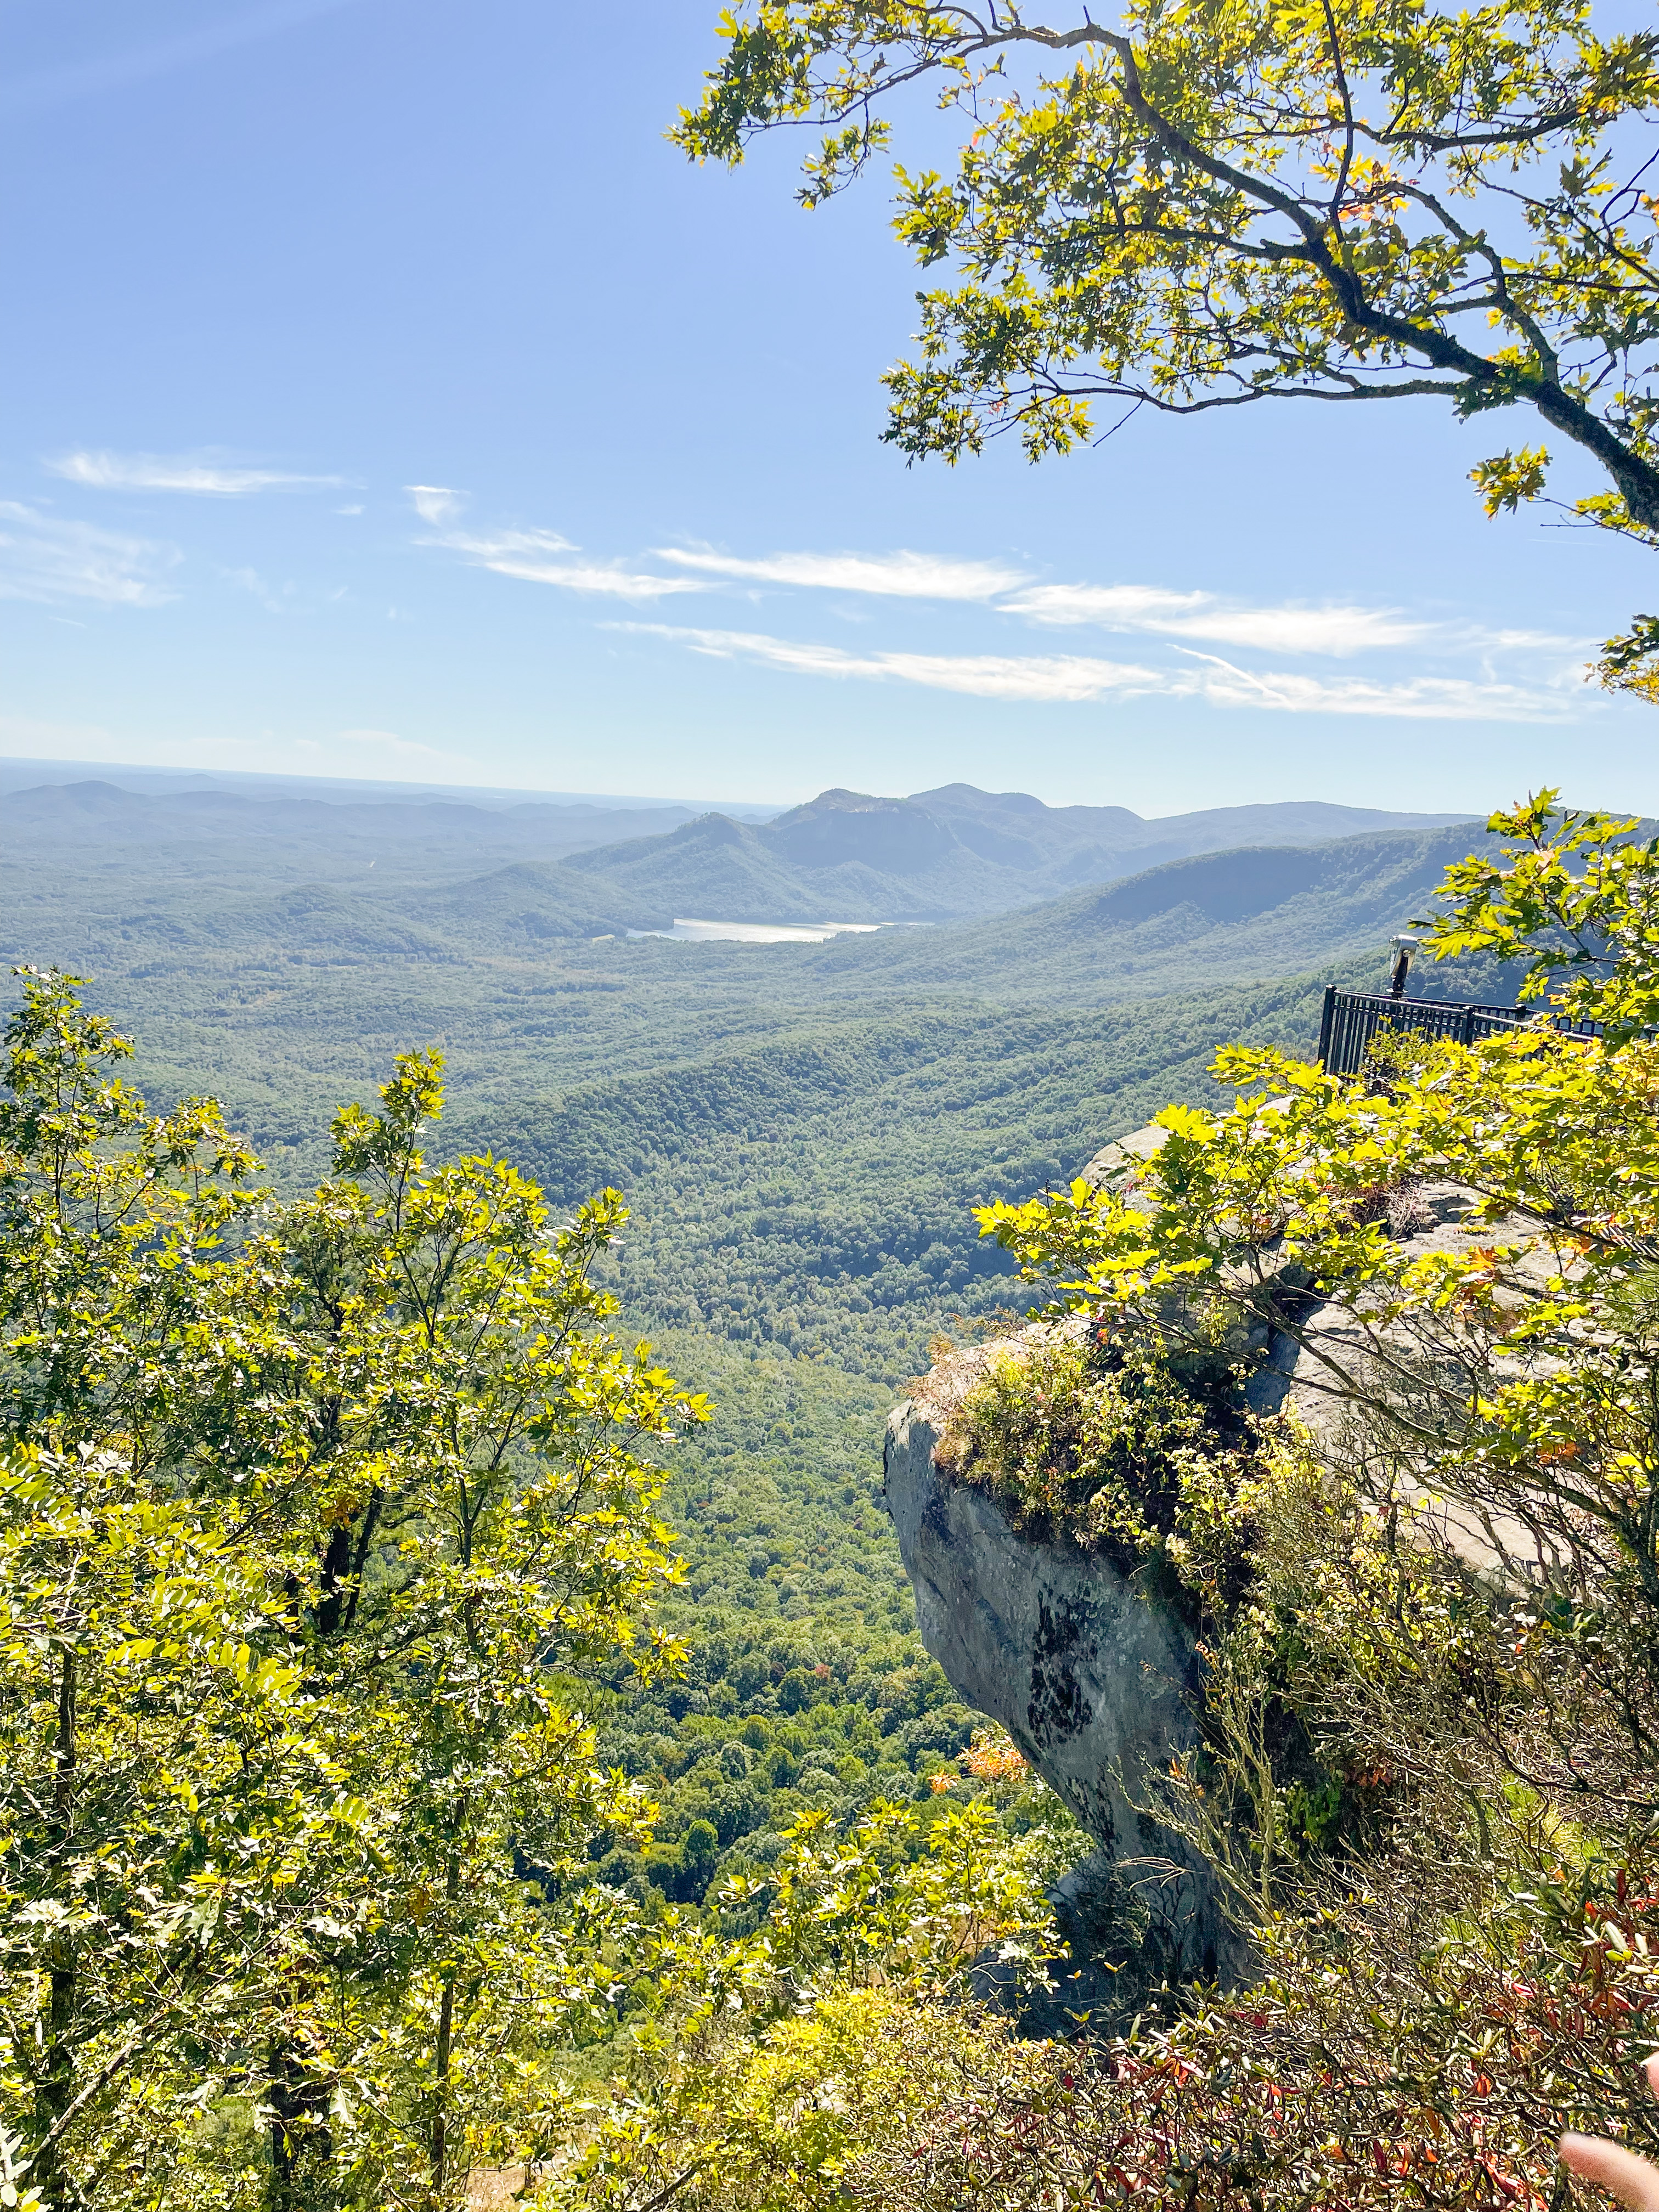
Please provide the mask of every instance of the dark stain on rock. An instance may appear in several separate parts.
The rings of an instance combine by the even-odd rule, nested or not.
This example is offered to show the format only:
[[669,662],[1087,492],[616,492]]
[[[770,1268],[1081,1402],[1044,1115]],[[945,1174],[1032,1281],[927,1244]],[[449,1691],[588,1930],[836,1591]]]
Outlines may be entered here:
[[935,1481],[930,1487],[920,1524],[920,1531],[942,1549],[951,1549],[955,1542],[946,1492],[944,1485]]
[[1075,1662],[1087,1631],[1089,1617],[1086,1608],[1067,1601],[1054,1604],[1044,1596],[1039,1600],[1039,1619],[1033,1643],[1028,1722],[1032,1736],[1041,1747],[1061,1742],[1080,1733],[1092,1721],[1093,1711],[1079,1682]]

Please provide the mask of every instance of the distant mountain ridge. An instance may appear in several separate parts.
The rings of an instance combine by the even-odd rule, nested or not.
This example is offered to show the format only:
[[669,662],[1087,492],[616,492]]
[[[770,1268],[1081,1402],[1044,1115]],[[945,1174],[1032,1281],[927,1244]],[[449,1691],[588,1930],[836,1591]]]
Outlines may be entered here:
[[1081,885],[1109,882],[1161,863],[1241,846],[1298,847],[1379,831],[1425,832],[1459,823],[1457,815],[1401,814],[1313,802],[1264,804],[1147,820],[1118,807],[1050,807],[1026,793],[988,793],[962,783],[898,799],[834,789],[766,823],[749,824],[711,813],[662,835],[588,849],[563,861],[566,872],[610,886],[617,908],[643,900],[653,908],[653,927],[682,916],[742,921],[937,921],[985,916],[1041,904]]
[[0,853],[10,857],[70,848],[80,854],[142,847],[148,854],[171,849],[194,868],[250,846],[276,865],[289,859],[301,873],[319,860],[365,865],[370,858],[477,860],[525,854],[556,855],[621,838],[660,834],[697,817],[690,806],[607,807],[590,803],[520,802],[494,808],[428,796],[327,800],[310,793],[252,795],[216,788],[133,791],[104,779],[5,791],[0,797]]
[[0,754],[0,794],[99,780],[143,796],[213,792],[237,799],[313,799],[332,805],[441,802],[497,811],[525,805],[620,811],[666,810],[693,816],[716,807],[744,819],[766,820],[787,810],[781,805],[691,796],[646,796],[458,784],[429,779],[408,781],[218,768],[210,769],[38,758]]
[[531,801],[489,807],[435,797],[340,799],[205,788],[135,792],[101,778],[0,793],[0,856],[98,872],[141,859],[144,872],[177,872],[240,899],[253,871],[276,886],[325,883],[379,899],[418,898],[422,925],[441,908],[476,912],[521,895],[530,935],[593,935],[621,928],[664,928],[682,916],[748,922],[837,921],[900,923],[970,919],[1041,904],[1079,886],[1108,883],[1164,861],[1239,846],[1304,845],[1381,830],[1426,830],[1457,818],[1293,801],[1213,810],[1150,820],[1116,806],[1050,806],[1028,793],[990,793],[959,782],[901,799],[833,789],[767,822],[742,821],[727,813]]
[[[764,989],[769,1000],[800,994],[821,1011],[829,1001],[977,1000],[1012,1006],[1099,1006],[1179,990],[1206,991],[1360,960],[1382,977],[1389,938],[1430,907],[1446,866],[1481,843],[1481,827],[1466,823],[1430,830],[1385,831],[1310,845],[1248,846],[1190,856],[1012,911],[793,945],[630,944],[622,940],[672,908],[647,870],[635,884],[575,865],[523,861],[456,883],[368,889],[374,877],[348,884],[248,879],[205,894],[200,884],[112,866],[75,878],[54,862],[7,870],[0,951],[20,959],[159,975],[199,961],[276,959],[305,971],[381,966],[388,975],[483,964],[532,979],[574,959],[592,969],[595,988],[625,991],[647,974],[693,992]],[[811,895],[784,859],[721,817],[706,817],[651,845],[732,863],[736,872],[722,884],[706,872],[696,880],[714,896],[678,906],[680,914],[728,912],[762,878],[769,916],[788,918],[790,901]],[[1432,968],[1419,981],[1432,993],[1467,988]],[[892,882],[843,861],[841,881]]]

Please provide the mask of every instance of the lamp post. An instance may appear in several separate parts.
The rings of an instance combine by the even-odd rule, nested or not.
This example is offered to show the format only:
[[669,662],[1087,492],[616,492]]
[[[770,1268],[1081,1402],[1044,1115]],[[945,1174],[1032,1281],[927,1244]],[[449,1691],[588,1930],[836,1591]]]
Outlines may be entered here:
[[1412,957],[1419,941],[1410,936],[1396,936],[1392,941],[1395,961],[1389,994],[1395,1000],[1404,999],[1407,976]]

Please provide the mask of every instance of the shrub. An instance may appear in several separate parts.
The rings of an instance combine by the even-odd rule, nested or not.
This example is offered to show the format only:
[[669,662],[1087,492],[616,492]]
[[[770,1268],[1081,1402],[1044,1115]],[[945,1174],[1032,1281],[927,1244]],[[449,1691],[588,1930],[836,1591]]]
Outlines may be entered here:
[[872,2146],[845,2171],[848,2198],[872,2212],[953,2212],[962,2204],[1024,2212],[1136,2198],[1192,2212],[1351,2212],[1404,2205],[1544,2212],[1567,2201],[1554,2150],[1560,2127],[1614,2128],[1638,2148],[1659,2149],[1659,2122],[1637,2063],[1659,2035],[1659,1903],[1651,1868],[1557,1875],[1530,1894],[1490,1884],[1481,1912],[1450,1914],[1441,1927],[1376,1896],[1351,1896],[1324,1925],[1287,1923],[1272,1945],[1264,1980],[1237,2002],[1202,2004],[1176,2025],[1099,2045],[1047,2045],[1014,2067],[994,2045],[980,2047],[976,2077],[957,2081],[912,2125]]
[[987,1488],[1016,1528],[1047,1535],[1061,1534],[1085,1549],[1101,1551],[1123,1572],[1133,1573],[1162,1555],[1182,1522],[1185,1502],[1224,1472],[1232,1482],[1259,1439],[1243,1407],[1243,1385],[1248,1365],[1243,1340],[1216,1302],[1200,1321],[1197,1346],[1179,1346],[1151,1328],[1127,1334],[1096,1324],[1083,1336],[1032,1331],[1023,1341],[994,1350],[976,1381],[947,1416],[935,1452],[935,1463],[956,1480]]
[[844,2175],[848,2161],[901,2136],[931,2107],[996,2069],[1022,2086],[1043,2072],[1040,2055],[1014,2045],[1004,2021],[875,1989],[833,1991],[799,2016],[779,2021],[755,2040],[728,2032],[714,2039],[644,2106],[613,2104],[580,2164],[552,2166],[532,2202],[543,2212],[637,2212],[654,2201],[692,2212],[843,2212],[849,2202]]

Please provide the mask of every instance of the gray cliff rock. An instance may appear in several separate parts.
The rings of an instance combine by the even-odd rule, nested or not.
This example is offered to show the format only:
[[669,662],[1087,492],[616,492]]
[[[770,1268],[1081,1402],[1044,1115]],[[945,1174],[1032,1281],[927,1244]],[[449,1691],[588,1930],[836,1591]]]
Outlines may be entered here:
[[[1431,1358],[1447,1376],[1446,1346],[1435,1341],[1433,1331],[1395,1326],[1368,1331],[1346,1309],[1310,1293],[1291,1294],[1285,1303],[1296,1314],[1292,1329],[1260,1328],[1252,1341],[1260,1361],[1245,1389],[1252,1412],[1293,1416],[1322,1454],[1340,1456],[1356,1392],[1376,1384],[1379,1346],[1400,1371]],[[1546,1576],[1554,1562],[1545,1555],[1538,1534],[1514,1517],[1435,1495],[1397,1468],[1393,1474],[1394,1492],[1476,1572],[1510,1587],[1523,1587]],[[1431,1254],[1463,1255],[1478,1246],[1528,1236],[1526,1226],[1504,1220],[1469,1225],[1474,1194],[1454,1182],[1425,1182],[1398,1194],[1389,1218],[1390,1232],[1407,1262]],[[1110,1182],[1133,1201],[1137,1178],[1165,1139],[1167,1131],[1150,1126],[1104,1147],[1082,1170],[1082,1178],[1098,1188]],[[1547,1253],[1533,1253],[1521,1260],[1516,1272],[1535,1291],[1542,1291],[1553,1262]],[[1513,1378],[1525,1371],[1519,1359],[1495,1360],[1492,1372]],[[1472,1373],[1467,1385],[1472,1397],[1479,1383]]]
[[[890,1417],[884,1462],[886,1498],[915,1597],[922,1639],[963,1700],[996,1720],[1107,1852],[1147,1925],[1138,1978],[1228,1977],[1237,1966],[1237,1940],[1221,1915],[1209,1869],[1175,1837],[1133,1808],[1174,1753],[1193,1746],[1200,1667],[1190,1638],[1176,1616],[1143,1595],[1107,1561],[1061,1539],[1044,1542],[1015,1531],[988,1493],[944,1478],[933,1463],[942,1408],[932,1400],[907,1401]],[[951,1388],[949,1366],[928,1387]]]

